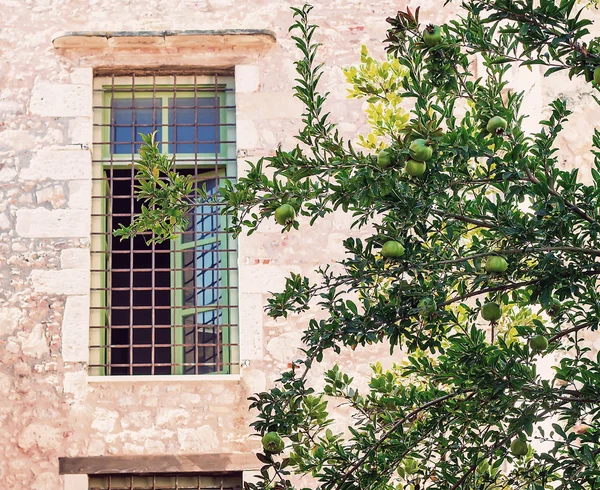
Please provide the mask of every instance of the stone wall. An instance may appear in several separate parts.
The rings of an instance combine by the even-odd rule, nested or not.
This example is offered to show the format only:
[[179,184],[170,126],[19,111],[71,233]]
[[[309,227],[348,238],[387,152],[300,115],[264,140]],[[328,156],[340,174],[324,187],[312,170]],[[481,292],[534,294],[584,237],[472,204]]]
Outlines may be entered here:
[[[92,120],[92,66],[135,66],[139,63],[177,65],[215,63],[233,56],[226,46],[215,54],[183,48],[122,51],[116,48],[99,56],[93,49],[54,49],[52,41],[58,31],[107,31],[235,29],[270,29],[278,41],[266,50],[235,50],[239,172],[244,172],[245,160],[271,154],[279,144],[290,147],[299,124],[300,106],[291,91],[297,54],[287,29],[293,20],[289,7],[299,2],[272,0],[6,0],[0,1],[2,66],[0,70],[0,464],[0,487],[16,490],[56,490],[63,489],[57,457],[178,453],[247,452],[258,448],[258,441],[250,437],[247,396],[268,387],[296,354],[302,330],[309,315],[277,323],[262,315],[268,292],[279,289],[290,271],[309,274],[315,267],[341,258],[341,241],[347,234],[349,219],[338,215],[309,229],[282,235],[278,227],[266,225],[260,233],[239,240],[240,294],[242,361],[248,360],[239,377],[180,381],[88,379],[86,368],[89,297],[89,271]],[[360,102],[347,100],[341,67],[357,62],[360,44],[366,44],[373,53],[382,53],[386,17],[407,4],[396,0],[318,0],[312,20],[322,26],[318,36],[324,45],[320,55],[326,64],[323,89],[332,92],[328,108],[342,122],[341,129],[348,138],[365,128]],[[423,0],[421,18],[438,24],[453,13],[451,7],[442,12],[439,0]],[[568,94],[576,105],[581,126],[588,124],[593,105],[573,87]],[[569,165],[584,159],[589,145],[568,141]],[[548,96],[559,89],[545,86],[538,75],[533,78],[534,95]],[[357,360],[347,357],[336,360],[343,366],[356,369]],[[358,373],[368,374],[367,361]]]

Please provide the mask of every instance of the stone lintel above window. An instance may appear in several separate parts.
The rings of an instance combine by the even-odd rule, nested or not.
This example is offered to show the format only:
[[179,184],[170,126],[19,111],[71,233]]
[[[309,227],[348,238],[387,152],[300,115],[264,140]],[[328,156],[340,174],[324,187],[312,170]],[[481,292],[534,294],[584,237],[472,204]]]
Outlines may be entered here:
[[259,29],[225,29],[221,30],[178,30],[156,31],[69,31],[56,34],[52,40],[53,47],[64,57],[76,56],[79,60],[84,60],[83,64],[94,67],[114,66],[187,66],[222,67],[249,63],[273,47],[276,42],[275,33],[269,30]]
[[59,457],[59,474],[84,474],[91,475],[114,474],[143,474],[152,473],[156,474],[165,473],[221,473],[250,471],[260,469],[261,464],[254,453],[213,453],[209,454],[155,455],[104,456],[92,457]]

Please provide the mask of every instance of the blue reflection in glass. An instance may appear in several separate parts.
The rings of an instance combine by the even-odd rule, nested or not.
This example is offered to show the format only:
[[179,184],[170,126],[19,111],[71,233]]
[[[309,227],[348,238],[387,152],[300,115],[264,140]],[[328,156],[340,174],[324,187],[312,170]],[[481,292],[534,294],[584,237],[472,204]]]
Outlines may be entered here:
[[157,130],[156,141],[162,141],[162,115],[160,103],[160,99],[154,98],[112,98],[112,107],[111,148],[112,154],[130,154],[137,153],[141,145],[142,139],[139,133],[147,134]]
[[[219,97],[201,98],[178,97],[169,99],[169,123],[175,126],[169,126],[169,139],[171,153],[200,154],[204,153],[217,154],[220,150],[220,136]],[[174,145],[176,151],[172,151]]]

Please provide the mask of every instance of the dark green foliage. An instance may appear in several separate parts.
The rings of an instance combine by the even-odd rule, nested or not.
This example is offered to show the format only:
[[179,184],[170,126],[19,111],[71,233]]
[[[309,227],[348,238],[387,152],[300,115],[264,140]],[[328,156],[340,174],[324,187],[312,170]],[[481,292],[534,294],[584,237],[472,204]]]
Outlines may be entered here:
[[[318,284],[292,273],[283,290],[270,297],[267,312],[275,319],[318,306],[324,313],[309,321],[303,336],[304,354],[270,391],[254,395],[250,406],[259,413],[253,427],[261,435],[275,431],[288,440],[289,458],[260,453],[262,479],[252,489],[291,489],[290,473],[311,475],[321,489],[499,490],[600,489],[600,355],[593,355],[581,336],[597,335],[600,304],[598,281],[600,271],[600,132],[594,132],[592,182],[583,185],[576,171],[559,168],[557,142],[572,113],[561,98],[551,102],[538,134],[523,132],[522,94],[507,90],[506,75],[511,66],[541,65],[547,76],[564,69],[571,77],[589,77],[600,63],[600,41],[582,42],[591,24],[571,0],[464,0],[460,17],[441,27],[442,43],[426,47],[418,9],[390,17],[386,48],[409,72],[399,83],[399,94],[414,105],[408,125],[390,143],[395,165],[378,165],[376,155],[363,154],[341,139],[324,108],[327,95],[319,92],[320,67],[317,63],[316,26],[309,24],[310,6],[293,9],[296,21],[292,28],[300,56],[295,94],[306,105],[298,145],[252,165],[247,175],[221,189],[226,212],[232,214],[232,233],[252,232],[285,201],[310,224],[336,210],[352,214],[355,228],[370,226],[375,232],[366,240],[346,238],[342,270],[323,267]],[[387,343],[393,356],[402,349],[409,361],[386,372],[377,363],[368,389],[359,393],[351,377],[336,366],[326,372],[324,392],[317,392],[308,382],[310,369],[330,352],[337,354],[375,343]],[[400,170],[409,156],[411,143],[421,138],[433,149],[424,175],[417,180]],[[332,432],[332,413],[341,401],[353,413],[353,423],[345,435]],[[496,302],[505,313],[490,330],[479,321],[482,304]],[[405,254],[391,261],[382,256],[381,247],[387,240],[401,240]],[[537,363],[541,356],[553,354],[559,359],[550,378],[539,376]],[[503,256],[509,265],[505,273],[488,273],[484,268],[489,257]],[[472,54],[482,56],[486,78],[472,78],[470,67]],[[491,135],[485,128],[494,115],[507,121],[506,131]],[[509,450],[517,438],[534,448],[518,458]],[[542,352],[529,340],[543,335],[549,346]]]

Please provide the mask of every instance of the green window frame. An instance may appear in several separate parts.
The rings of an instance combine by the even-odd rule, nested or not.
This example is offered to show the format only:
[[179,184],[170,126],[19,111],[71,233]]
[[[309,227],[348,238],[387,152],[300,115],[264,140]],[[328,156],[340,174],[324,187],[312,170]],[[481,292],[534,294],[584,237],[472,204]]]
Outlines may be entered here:
[[[135,359],[136,335],[140,330],[133,319],[130,323],[129,373],[113,368],[116,349],[111,332],[116,326],[111,324],[115,283],[111,258],[112,253],[110,232],[116,226],[109,203],[116,203],[115,192],[110,188],[115,176],[129,170],[133,177],[132,162],[134,154],[116,151],[115,101],[127,101],[117,109],[124,111],[131,109],[131,129],[137,129],[137,109],[152,110],[152,122],[156,124],[163,154],[175,158],[176,168],[196,175],[199,183],[211,180],[219,184],[236,176],[235,121],[233,78],[229,76],[161,75],[129,78],[102,77],[95,80],[94,144],[92,223],[92,272],[90,348],[89,375],[142,374],[166,374],[154,360],[159,357],[155,334],[159,327],[164,331],[165,325],[155,325],[152,312],[152,359],[150,369],[138,369]],[[197,239],[196,213],[192,214],[190,221],[192,227],[169,244],[170,268],[170,375],[199,374],[237,374],[239,370],[239,342],[237,310],[237,254],[235,241],[223,231],[230,223],[216,211],[210,220],[217,224],[213,233]],[[216,124],[207,123],[208,130],[215,128],[215,141],[202,142],[197,138],[200,133],[199,112],[207,107],[200,102],[205,98],[216,101]],[[175,119],[178,109],[183,111],[189,121],[191,107],[177,104],[177,100],[193,100],[193,121],[189,124],[180,125],[193,127],[193,141],[177,141],[180,127]],[[216,263],[214,269],[199,273],[197,265],[210,255]],[[212,291],[216,303],[200,304],[200,290]],[[185,297],[185,275],[192,273],[193,298]],[[199,345],[200,337],[208,338],[213,324],[213,344]],[[187,149],[192,145],[197,151],[173,153],[179,143]],[[209,273],[218,278],[210,287],[203,282]],[[211,353],[215,359],[214,366],[199,361]],[[131,278],[136,274],[134,263],[135,251],[131,250]],[[138,140],[132,136],[125,145],[131,151]],[[212,323],[200,324],[200,318],[209,317],[213,311]],[[152,308],[156,310],[154,282],[152,278]],[[215,152],[200,152],[198,148],[215,146]],[[132,299],[136,294],[136,282],[131,279]],[[202,250],[212,244],[216,249],[209,253]],[[183,240],[188,232],[195,235],[192,240]],[[153,100],[137,106],[135,100]],[[130,310],[137,308],[130,299]],[[190,130],[182,129],[181,133],[190,134]],[[162,358],[166,349],[161,343]],[[137,311],[132,311],[129,316],[134,318]],[[197,209],[208,206],[200,204]]]

